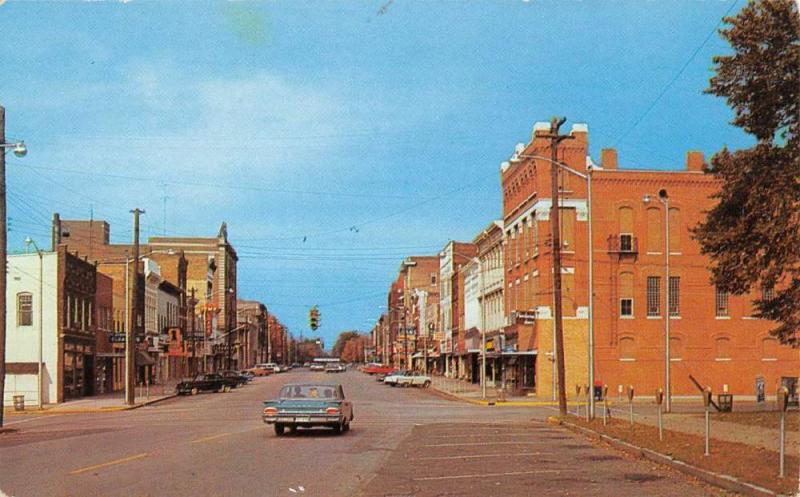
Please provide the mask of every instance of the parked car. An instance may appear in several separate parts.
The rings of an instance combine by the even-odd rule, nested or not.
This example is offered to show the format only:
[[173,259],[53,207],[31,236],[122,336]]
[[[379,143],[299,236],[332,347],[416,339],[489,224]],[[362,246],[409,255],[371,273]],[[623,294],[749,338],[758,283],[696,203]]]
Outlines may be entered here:
[[339,363],[330,363],[326,365],[324,369],[326,373],[338,373],[345,372],[346,368],[343,364]]
[[383,380],[384,384],[392,386],[397,386],[397,382],[399,378],[406,375],[407,371],[405,370],[396,370],[391,373],[385,376]]
[[247,383],[247,378],[242,375],[238,372],[234,371],[222,371],[221,374],[226,383],[232,387],[230,388],[236,388]]
[[259,364],[245,371],[253,374],[255,376],[267,376],[273,373],[272,368],[267,368],[265,364]]
[[243,371],[239,371],[239,374],[244,377],[244,378],[247,384],[253,380],[255,376],[250,370],[241,370]]
[[352,403],[346,399],[341,385],[335,384],[287,384],[281,389],[278,399],[264,402],[262,417],[264,423],[273,424],[276,435],[281,437],[287,427],[293,432],[299,427],[308,428],[320,426],[332,428],[337,434],[348,431],[354,416]]
[[395,385],[398,386],[407,387],[416,386],[426,388],[430,387],[431,383],[431,378],[426,375],[412,371],[407,371],[405,375],[401,376],[398,376]]
[[202,391],[211,391],[215,392],[224,391],[228,392],[231,388],[222,376],[216,373],[209,373],[207,374],[199,374],[191,378],[182,380],[176,387],[176,392],[180,395],[190,394],[195,395]]
[[363,372],[370,375],[381,374],[385,375],[390,373],[394,371],[394,368],[392,366],[379,364],[371,364],[366,366],[362,370]]
[[398,374],[401,371],[397,369],[393,369],[387,373],[378,373],[376,376],[376,381],[381,382],[379,383],[384,383],[385,378],[392,375]]
[[313,371],[324,371],[325,369],[325,365],[321,363],[312,363],[310,366],[310,370]]

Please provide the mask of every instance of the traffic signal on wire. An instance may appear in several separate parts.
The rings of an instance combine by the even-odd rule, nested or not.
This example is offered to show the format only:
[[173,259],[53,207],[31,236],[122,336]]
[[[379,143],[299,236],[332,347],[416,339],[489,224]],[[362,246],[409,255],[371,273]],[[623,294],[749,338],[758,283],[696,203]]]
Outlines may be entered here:
[[317,307],[315,306],[310,309],[309,314],[309,325],[312,330],[318,330],[320,323],[320,313]]

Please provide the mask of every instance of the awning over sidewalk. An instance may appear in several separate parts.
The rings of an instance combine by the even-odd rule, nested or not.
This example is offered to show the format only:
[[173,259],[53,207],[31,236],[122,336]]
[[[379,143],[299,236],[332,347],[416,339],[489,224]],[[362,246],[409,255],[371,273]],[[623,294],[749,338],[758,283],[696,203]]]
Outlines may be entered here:
[[486,355],[487,358],[514,357],[523,356],[538,356],[538,350],[531,350],[529,351],[504,351],[488,352]]

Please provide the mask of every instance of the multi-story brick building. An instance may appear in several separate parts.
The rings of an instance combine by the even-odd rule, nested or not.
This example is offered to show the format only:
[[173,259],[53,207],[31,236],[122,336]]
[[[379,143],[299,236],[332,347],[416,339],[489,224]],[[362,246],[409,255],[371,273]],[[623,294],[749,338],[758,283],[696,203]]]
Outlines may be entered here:
[[[690,232],[703,218],[719,185],[713,177],[702,172],[703,156],[698,152],[689,152],[684,170],[647,170],[619,169],[615,150],[603,150],[601,163],[595,166],[588,154],[588,127],[576,123],[571,132],[572,138],[559,144],[558,161],[584,174],[591,169],[593,196],[591,208],[594,298],[595,377],[615,392],[623,385],[633,385],[639,392],[652,392],[665,385],[665,371],[669,363],[674,395],[697,394],[689,375],[718,391],[727,391],[739,395],[754,395],[758,384],[763,384],[770,393],[782,382],[800,377],[800,351],[779,345],[767,332],[775,324],[752,318],[752,296],[733,297],[717,291],[710,283],[709,264]],[[536,123],[531,142],[523,147],[517,159],[502,166],[503,203],[505,240],[505,304],[509,322],[505,338],[516,337],[518,351],[529,351],[519,386],[530,388],[546,398],[554,393],[552,258],[550,243],[550,162],[529,156],[550,157],[549,123]],[[588,374],[588,226],[587,183],[583,178],[562,171],[559,175],[561,193],[562,291],[566,385],[585,384]],[[669,323],[671,358],[666,361],[666,319]]]
[[237,339],[237,361],[239,369],[250,367],[255,364],[267,362],[268,338],[266,333],[268,312],[267,308],[262,302],[246,300],[239,300],[237,304],[237,322],[240,329]]
[[479,287],[479,300],[482,331],[485,333],[487,361],[487,384],[492,387],[502,384],[505,377],[505,370],[507,365],[513,366],[516,362],[517,353],[514,349],[514,342],[510,340],[507,342],[504,333],[506,323],[504,299],[504,287],[503,226],[503,221],[493,221],[477,235],[473,242],[476,246],[483,278]]
[[[420,316],[418,304],[418,291],[429,291],[438,289],[439,256],[409,256],[402,262],[399,270],[398,279],[402,281],[402,290],[398,304],[402,307],[402,311],[405,318],[404,323],[399,335],[398,349],[402,349],[402,359],[400,363],[408,366],[412,365],[411,356],[416,353],[418,338],[423,331],[419,329],[420,321]],[[425,352],[420,348],[418,357],[422,358]]]
[[462,270],[467,263],[477,255],[477,247],[471,243],[449,241],[439,255],[440,307],[440,328],[444,335],[440,348],[444,357],[443,364],[445,373],[450,376],[457,376],[463,374],[465,367],[465,339],[463,327],[464,274]]

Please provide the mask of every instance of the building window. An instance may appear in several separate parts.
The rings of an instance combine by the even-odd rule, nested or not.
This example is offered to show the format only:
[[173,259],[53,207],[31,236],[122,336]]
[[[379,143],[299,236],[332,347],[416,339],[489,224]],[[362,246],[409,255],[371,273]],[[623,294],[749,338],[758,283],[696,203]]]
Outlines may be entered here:
[[629,298],[621,298],[620,301],[620,317],[633,317],[633,299]]
[[620,252],[628,253],[633,252],[633,235],[628,233],[622,233],[619,235],[620,247]]
[[720,360],[728,360],[731,358],[730,347],[730,339],[726,337],[719,337],[715,339],[715,359]]
[[669,301],[670,299],[669,312],[670,316],[680,316],[680,277],[672,277],[672,275],[669,279]]
[[647,279],[647,316],[652,317],[660,316],[660,277],[656,276],[649,276]]
[[716,287],[716,298],[715,313],[716,317],[725,317],[729,316],[728,297],[728,292],[722,290]]
[[17,326],[33,326],[32,297],[32,293],[19,293],[17,296]]

